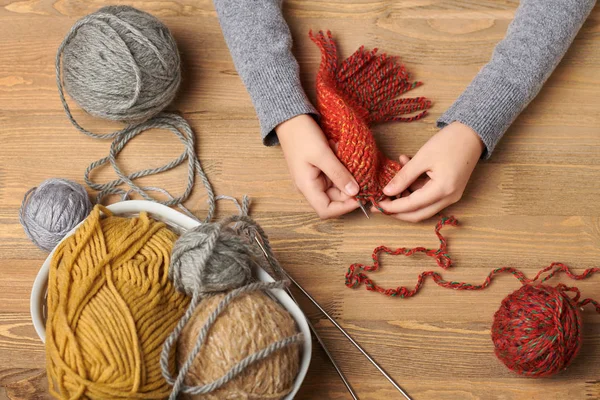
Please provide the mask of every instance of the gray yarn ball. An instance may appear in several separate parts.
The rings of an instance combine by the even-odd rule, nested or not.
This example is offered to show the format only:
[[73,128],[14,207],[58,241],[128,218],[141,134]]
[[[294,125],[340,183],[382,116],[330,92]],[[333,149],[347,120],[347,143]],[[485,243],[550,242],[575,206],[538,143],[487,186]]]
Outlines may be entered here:
[[189,295],[214,293],[241,287],[250,281],[252,274],[252,268],[257,262],[256,255],[250,245],[232,229],[215,223],[201,225],[184,233],[175,243],[171,255],[171,264],[169,270],[169,276],[177,289]]
[[64,179],[53,178],[45,181],[38,187],[34,187],[26,193],[19,212],[20,222],[29,238],[40,248],[50,252],[65,236],[69,231],[86,218],[93,208],[85,189],[81,184]]
[[66,37],[62,54],[62,75],[65,88],[72,98],[88,113],[98,117],[132,123],[144,121],[157,114],[172,102],[181,82],[180,59],[176,43],[168,28],[154,16],[129,6],[107,6],[79,20]]

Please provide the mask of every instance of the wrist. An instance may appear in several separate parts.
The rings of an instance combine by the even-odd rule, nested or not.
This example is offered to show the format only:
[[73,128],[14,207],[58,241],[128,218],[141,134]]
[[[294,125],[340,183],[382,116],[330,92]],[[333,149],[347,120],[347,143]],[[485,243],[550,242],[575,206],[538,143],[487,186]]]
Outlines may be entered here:
[[284,137],[292,134],[295,132],[299,132],[309,124],[316,123],[312,117],[308,114],[301,114],[293,117],[281,123],[275,127],[275,132],[280,140]]
[[447,126],[453,131],[460,136],[461,141],[463,141],[468,148],[475,152],[477,152],[478,156],[482,155],[486,148],[485,144],[477,132],[467,125],[457,121],[455,121]]

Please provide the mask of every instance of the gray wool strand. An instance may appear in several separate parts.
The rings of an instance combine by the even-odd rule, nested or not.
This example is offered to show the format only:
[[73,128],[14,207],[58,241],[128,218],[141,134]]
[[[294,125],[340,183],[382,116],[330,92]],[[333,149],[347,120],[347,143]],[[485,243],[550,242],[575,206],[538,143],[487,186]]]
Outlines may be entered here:
[[[191,195],[195,182],[195,177],[199,176],[207,192],[207,200],[209,207],[206,222],[210,221],[214,214],[215,206],[215,196],[212,187],[195,151],[195,134],[185,119],[178,115],[174,114],[161,113],[153,118],[135,126],[115,138],[111,144],[109,155],[91,163],[84,172],[84,180],[90,188],[99,191],[96,201],[100,203],[105,196],[111,194],[125,195],[128,191],[117,187],[123,184],[129,185],[129,191],[135,192],[147,200],[155,201],[168,206],[180,205]],[[160,128],[172,132],[184,146],[184,151],[175,159],[161,166],[138,171],[126,175],[118,164],[117,159],[118,155],[131,140],[145,131],[153,128]],[[147,193],[144,189],[132,181],[135,179],[164,172],[175,168],[183,163],[187,163],[187,184],[183,193],[176,197],[169,195],[167,200],[158,201]],[[111,165],[118,178],[112,181],[100,184],[92,181],[91,174],[97,168],[107,163]]]
[[[241,215],[229,217],[219,223],[203,224],[196,228],[186,232],[176,241],[172,253],[169,275],[176,288],[193,297],[184,315],[163,345],[160,361],[163,376],[173,388],[169,398],[175,400],[180,392],[192,394],[205,394],[215,391],[236,377],[250,365],[269,356],[282,348],[304,341],[304,337],[301,333],[290,336],[273,343],[240,361],[221,377],[210,383],[200,386],[188,386],[184,384],[185,378],[201,349],[212,326],[220,315],[234,299],[241,295],[252,291],[288,288],[289,280],[285,279],[269,282],[251,282],[251,276],[245,276],[252,271],[250,265],[244,266],[237,260],[245,260],[249,263],[254,261],[255,253],[252,245],[253,235],[259,235],[261,242],[275,262],[267,235],[257,223],[246,215],[249,207],[249,200],[245,195],[242,207],[233,199],[240,209]],[[194,347],[174,379],[169,369],[169,356],[182,331],[193,315],[196,308],[204,297],[223,290],[231,290],[209,316],[198,336]],[[236,223],[237,229],[228,228],[231,223]],[[250,235],[245,242],[243,234]],[[224,195],[221,199],[232,199]]]
[[53,178],[45,181],[37,187],[33,188],[26,192],[19,213],[19,219],[27,236],[41,249],[50,251],[63,239],[66,234],[87,217],[93,207],[85,188],[81,185],[66,179]]
[[[208,214],[205,221],[210,221],[214,213],[215,205],[214,193],[195,151],[194,133],[187,121],[178,115],[162,111],[173,101],[181,82],[180,58],[176,43],[168,28],[152,15],[129,6],[108,6],[82,18],[69,31],[58,49],[55,61],[56,79],[59,95],[67,117],[76,129],[90,137],[100,139],[113,139],[109,155],[90,164],[84,174],[86,185],[99,192],[96,202],[100,203],[106,195],[116,194],[124,196],[133,191],[145,199],[170,206],[180,206],[191,194],[197,175],[202,180],[208,196]],[[149,129],[162,129],[172,132],[184,146],[184,150],[178,158],[161,166],[125,174],[117,163],[117,157],[130,140]],[[168,171],[186,162],[188,171],[186,189],[178,196],[167,196],[168,200],[158,200],[147,192],[162,192],[162,190],[146,190],[134,183],[134,179]],[[101,118],[122,121],[128,124],[125,128],[108,134],[96,134],[82,127],[75,119],[65,97],[65,90],[87,113]],[[115,180],[105,183],[96,183],[91,178],[92,171],[109,163],[117,176]],[[119,188],[121,184],[128,185],[128,190]]]

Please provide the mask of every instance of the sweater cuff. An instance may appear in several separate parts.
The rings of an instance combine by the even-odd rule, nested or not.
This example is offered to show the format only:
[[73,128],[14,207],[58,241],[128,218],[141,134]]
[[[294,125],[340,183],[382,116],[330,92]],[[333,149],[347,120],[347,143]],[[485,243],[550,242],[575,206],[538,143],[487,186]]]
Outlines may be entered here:
[[438,128],[442,128],[453,122],[457,121],[470,127],[479,135],[485,145],[486,149],[482,155],[485,160],[490,157],[495,147],[507,129],[527,105],[529,97],[523,90],[499,77],[493,77],[483,71],[481,72],[447,111],[437,121]]
[[287,65],[273,64],[254,71],[247,76],[246,83],[248,90],[251,95],[253,104],[260,122],[262,139],[265,145],[270,146],[278,144],[278,140],[274,130],[278,125],[298,115],[305,114],[310,114],[316,117],[318,113],[303,90],[299,76],[298,68],[291,68]]

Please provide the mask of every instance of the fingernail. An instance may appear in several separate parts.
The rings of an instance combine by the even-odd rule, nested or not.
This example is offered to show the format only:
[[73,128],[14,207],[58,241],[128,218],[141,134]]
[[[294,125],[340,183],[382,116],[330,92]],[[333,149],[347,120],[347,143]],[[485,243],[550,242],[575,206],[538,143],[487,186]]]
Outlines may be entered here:
[[392,190],[391,186],[388,185],[383,188],[383,193],[387,195],[389,195],[390,191]]
[[348,195],[351,196],[358,194],[359,189],[357,183],[351,181],[345,186],[345,190]]

